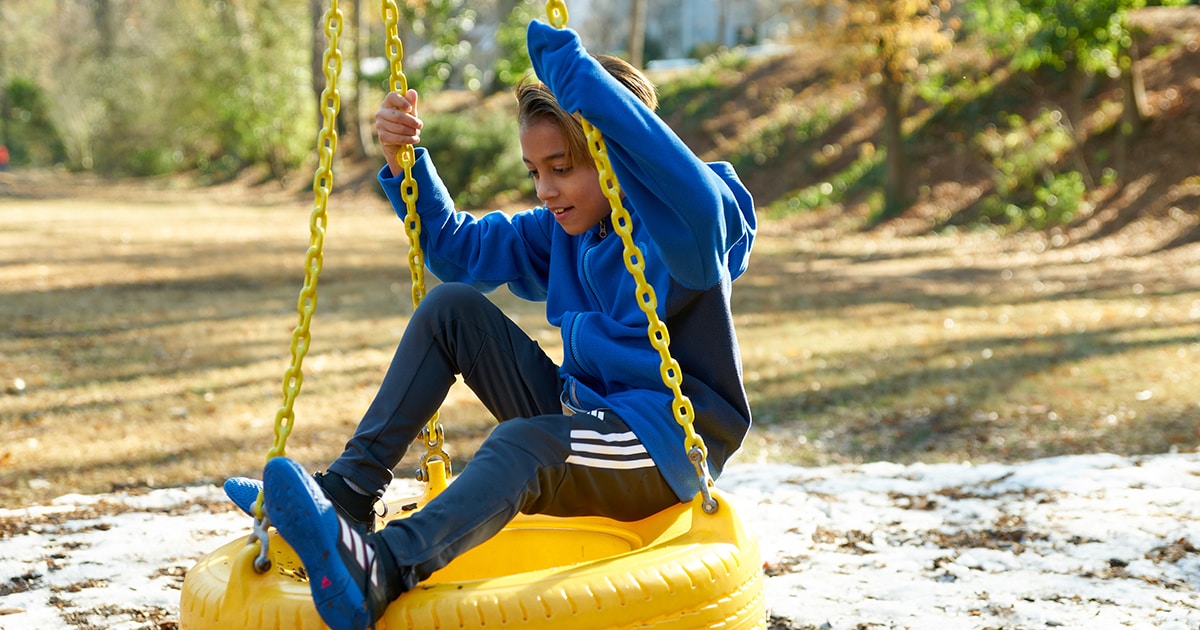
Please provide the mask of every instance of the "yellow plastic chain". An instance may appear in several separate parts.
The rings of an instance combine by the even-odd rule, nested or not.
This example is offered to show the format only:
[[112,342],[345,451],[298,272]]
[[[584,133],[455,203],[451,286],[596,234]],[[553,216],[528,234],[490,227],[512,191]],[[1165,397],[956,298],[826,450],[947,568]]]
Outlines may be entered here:
[[[676,421],[685,431],[685,447],[688,457],[700,478],[704,511],[714,513],[719,507],[710,490],[711,479],[707,466],[707,450],[703,439],[693,428],[694,410],[689,398],[682,393],[682,369],[670,353],[667,327],[656,314],[657,301],[654,289],[645,279],[644,254],[632,239],[632,217],[622,204],[620,187],[612,167],[602,133],[586,120],[581,118],[582,125],[589,143],[589,150],[596,164],[601,188],[611,206],[613,224],[622,241],[626,268],[635,280],[638,304],[647,318],[649,340],[661,357],[660,373],[664,384],[671,389],[674,396],[673,413]],[[547,0],[548,22],[556,28],[564,28],[569,17],[563,0]]]
[[551,26],[558,29],[565,28],[569,18],[568,10],[563,0],[548,0],[546,4],[546,9],[548,21]]
[[302,363],[310,345],[310,325],[317,302],[317,286],[323,261],[323,248],[329,196],[333,185],[332,163],[337,143],[335,123],[340,107],[340,96],[337,85],[342,63],[342,56],[338,47],[338,40],[342,31],[343,17],[336,0],[331,0],[331,6],[324,16],[325,32],[331,42],[323,57],[323,69],[327,83],[321,95],[323,124],[318,137],[319,165],[314,176],[313,188],[315,200],[310,222],[310,246],[306,253],[304,286],[298,299],[299,324],[293,331],[291,346],[291,364],[285,373],[283,381],[284,405],[277,411],[275,423],[275,443],[266,456],[268,460],[285,454],[286,443],[294,424],[293,406],[303,383]]
[[[330,6],[323,17],[324,31],[330,42],[323,56],[323,68],[326,84],[321,96],[322,126],[318,136],[319,164],[313,180],[314,204],[310,219],[310,245],[306,253],[304,285],[298,299],[299,324],[293,331],[291,342],[291,362],[283,378],[284,405],[277,411],[274,426],[274,442],[267,454],[266,460],[285,455],[287,441],[293,429],[295,418],[293,407],[303,382],[302,364],[311,343],[310,326],[317,302],[317,286],[323,262],[323,247],[327,218],[328,199],[333,187],[332,159],[336,152],[337,138],[335,123],[340,107],[340,94],[337,87],[343,59],[338,44],[344,21],[337,0],[331,0]],[[254,507],[255,517],[254,538],[260,541],[260,550],[253,567],[260,572],[265,572],[270,566],[266,518],[263,511],[263,493],[260,491]]]
[[[405,228],[410,244],[409,263],[412,280],[412,299],[414,307],[418,306],[426,292],[423,257],[419,240],[421,232],[421,221],[415,207],[418,196],[417,184],[411,172],[415,163],[415,152],[412,145],[404,145],[398,151],[396,157],[403,170],[403,178],[401,184],[401,194],[406,205]],[[403,46],[398,34],[399,10],[395,0],[382,0],[382,11],[386,33],[386,52],[391,68],[390,91],[407,94],[408,84],[403,68]],[[435,411],[420,434],[427,450],[417,475],[419,480],[426,481],[432,478],[429,469],[431,463],[438,461],[444,463],[446,476],[451,473],[451,461],[444,447],[444,431],[439,422],[439,415]]]

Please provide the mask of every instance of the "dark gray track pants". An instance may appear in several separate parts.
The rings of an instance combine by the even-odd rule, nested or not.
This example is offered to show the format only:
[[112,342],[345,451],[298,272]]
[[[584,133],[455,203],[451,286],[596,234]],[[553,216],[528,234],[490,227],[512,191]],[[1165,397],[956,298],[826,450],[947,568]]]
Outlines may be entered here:
[[561,382],[557,367],[535,341],[476,289],[462,284],[444,284],[431,289],[413,314],[378,392],[343,453],[328,469],[371,491],[383,489],[392,479],[392,471],[433,413],[439,408],[458,374],[500,422],[473,457],[444,492],[409,518],[393,520],[379,533],[399,565],[415,567],[420,580],[500,531],[518,512],[568,516],[596,515],[627,521],[644,518],[680,501],[624,422],[610,411],[564,415],[560,400]]

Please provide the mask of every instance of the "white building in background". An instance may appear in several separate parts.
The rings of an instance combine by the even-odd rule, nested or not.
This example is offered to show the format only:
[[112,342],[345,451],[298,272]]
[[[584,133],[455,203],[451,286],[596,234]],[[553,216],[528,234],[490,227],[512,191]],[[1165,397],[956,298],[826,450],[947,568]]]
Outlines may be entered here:
[[[799,29],[798,9],[809,0],[644,0],[646,9],[646,27],[643,63],[649,68],[684,67],[692,63],[689,58],[706,55],[722,47],[784,43]],[[579,32],[589,50],[596,53],[628,54],[633,0],[568,0],[569,26]],[[467,64],[483,70],[474,84],[461,76],[454,77],[449,84],[455,88],[475,89],[492,81],[491,69],[499,53],[496,44],[497,17],[479,22],[465,36],[471,47]],[[405,41],[406,67],[419,67],[434,54],[432,47],[421,42]],[[376,75],[387,71],[388,61],[381,57],[369,57],[361,61],[360,70],[364,75]],[[767,46],[768,51],[780,48]]]
[[[645,51],[647,58],[681,58],[722,47],[773,42],[785,39],[794,20],[788,19],[787,10],[803,4],[803,0],[644,0],[646,4],[646,38]],[[570,15],[570,24],[580,32],[589,48],[617,52],[627,50],[632,0],[571,0],[568,4]]]

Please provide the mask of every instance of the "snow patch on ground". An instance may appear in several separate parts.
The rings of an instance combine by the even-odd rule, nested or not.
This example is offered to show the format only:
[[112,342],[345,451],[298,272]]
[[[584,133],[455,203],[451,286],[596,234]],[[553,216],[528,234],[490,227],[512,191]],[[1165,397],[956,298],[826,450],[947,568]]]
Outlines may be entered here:
[[[796,629],[1151,628],[1200,630],[1200,454],[1125,457],[1104,454],[1054,458],[1014,464],[873,464],[811,468],[766,464],[730,466],[718,485],[735,498],[741,516],[758,537],[763,555],[771,629]],[[145,629],[176,628],[183,575],[200,557],[249,530],[248,519],[231,509],[219,487],[205,486],[97,496],[66,495],[46,506],[0,510],[0,629]],[[412,494],[412,487],[394,483],[393,496]]]

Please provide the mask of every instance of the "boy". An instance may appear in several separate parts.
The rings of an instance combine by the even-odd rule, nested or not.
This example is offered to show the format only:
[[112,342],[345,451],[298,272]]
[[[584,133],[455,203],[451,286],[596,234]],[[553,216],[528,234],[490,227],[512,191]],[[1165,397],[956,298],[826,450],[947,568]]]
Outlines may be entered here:
[[[647,338],[647,322],[638,300],[579,121],[568,112],[579,112],[603,133],[645,263],[646,276],[659,298],[658,313],[672,333],[672,354],[683,368],[683,389],[695,409],[694,428],[707,442],[709,470],[715,478],[747,433],[751,421],[730,308],[731,284],[746,268],[756,225],[752,200],[729,164],[701,162],[654,113],[655,89],[636,69],[616,59],[589,57],[574,32],[533,22],[528,30],[528,48],[540,83],[526,82],[517,89],[522,152],[543,207],[508,216],[495,212],[479,219],[456,211],[424,148],[417,149],[414,175],[418,183],[423,249],[428,267],[445,283],[429,291],[412,317],[378,393],[342,455],[324,472],[311,476],[295,462],[282,457],[269,460],[264,471],[265,511],[305,564],[316,608],[332,629],[366,628],[380,617],[389,603],[458,555],[493,536],[519,512],[638,520],[696,496],[701,482],[685,453],[683,431],[671,414],[672,393],[660,381],[659,356]],[[500,422],[453,484],[421,510],[374,533],[374,506],[410,443],[441,403],[458,373]],[[421,141],[416,91],[388,95],[376,117],[377,134],[388,161],[379,179],[398,214],[404,216],[396,149]],[[548,321],[562,330],[564,357],[561,367],[482,294],[503,284],[523,299],[545,301]],[[236,478],[226,484],[231,496],[245,509],[257,494],[258,483]]]

